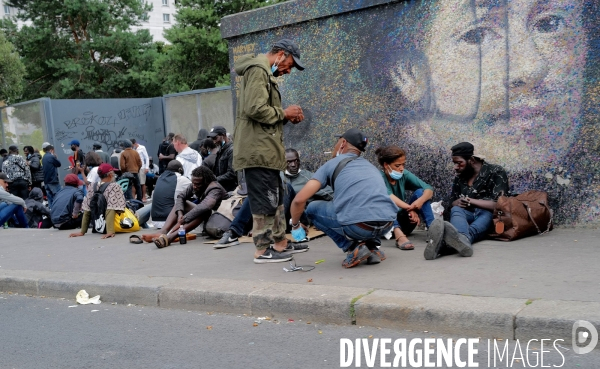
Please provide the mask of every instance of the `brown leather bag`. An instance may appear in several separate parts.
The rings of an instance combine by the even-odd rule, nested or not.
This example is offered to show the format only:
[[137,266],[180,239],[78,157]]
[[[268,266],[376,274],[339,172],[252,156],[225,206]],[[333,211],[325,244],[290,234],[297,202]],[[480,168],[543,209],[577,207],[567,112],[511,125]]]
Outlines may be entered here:
[[548,196],[546,192],[533,190],[521,194],[514,197],[500,196],[497,202],[493,218],[495,233],[490,235],[493,239],[504,241],[510,241],[534,235],[538,235],[545,234],[553,229],[552,218],[553,212],[548,206]]

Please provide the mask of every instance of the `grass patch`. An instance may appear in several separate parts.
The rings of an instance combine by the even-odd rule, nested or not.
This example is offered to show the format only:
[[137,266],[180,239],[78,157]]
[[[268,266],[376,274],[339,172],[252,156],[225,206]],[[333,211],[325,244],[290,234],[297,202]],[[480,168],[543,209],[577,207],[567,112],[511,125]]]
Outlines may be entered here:
[[357,301],[361,299],[361,298],[370,294],[374,292],[376,290],[374,289],[363,295],[359,295],[353,298],[350,303],[350,311],[351,323],[352,325],[356,325],[356,318],[355,305]]

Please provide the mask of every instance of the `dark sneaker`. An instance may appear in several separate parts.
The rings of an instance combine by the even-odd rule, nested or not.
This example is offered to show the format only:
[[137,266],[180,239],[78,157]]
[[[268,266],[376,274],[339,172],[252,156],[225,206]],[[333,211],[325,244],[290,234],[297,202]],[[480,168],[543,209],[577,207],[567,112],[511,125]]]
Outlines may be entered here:
[[424,256],[426,260],[433,260],[437,258],[444,238],[444,222],[440,219],[435,219],[431,224],[428,231],[427,245],[424,252]]
[[444,242],[449,246],[457,250],[461,256],[465,257],[469,257],[473,255],[473,249],[469,240],[465,235],[458,232],[458,231],[451,223],[446,221],[444,224]]
[[378,240],[376,240],[380,242],[378,242],[374,244],[367,241],[365,244],[371,253],[372,253],[367,260],[367,264],[377,264],[386,259],[385,253],[378,247],[375,245],[379,245],[382,243]]
[[254,263],[268,263],[285,262],[290,260],[294,258],[290,253],[278,252],[270,247],[265,250],[263,254],[256,258],[254,258]]
[[222,237],[217,243],[213,245],[213,248],[216,249],[226,248],[231,246],[238,245],[239,243],[238,237],[233,237],[233,232],[229,231],[228,231],[224,233]]
[[351,251],[348,252],[346,258],[342,264],[345,268],[351,268],[357,265],[361,262],[365,260],[372,254],[370,250],[364,244],[360,244]]
[[283,250],[283,252],[292,253],[300,253],[305,252],[309,250],[309,246],[308,245],[304,245],[297,243],[288,242],[287,248]]

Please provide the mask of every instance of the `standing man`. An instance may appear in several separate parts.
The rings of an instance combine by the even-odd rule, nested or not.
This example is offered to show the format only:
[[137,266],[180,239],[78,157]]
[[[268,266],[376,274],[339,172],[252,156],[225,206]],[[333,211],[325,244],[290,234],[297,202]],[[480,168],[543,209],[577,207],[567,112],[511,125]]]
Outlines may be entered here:
[[11,181],[9,187],[12,194],[21,198],[24,200],[28,198],[29,191],[28,188],[32,183],[32,179],[30,169],[24,158],[19,155],[18,146],[12,145],[8,149],[9,155],[3,163],[3,171]]
[[142,163],[142,167],[139,172],[139,176],[142,192],[143,201],[147,201],[146,194],[146,175],[149,170],[149,157],[146,148],[142,145],[137,142],[136,139],[132,138],[131,141],[135,149],[138,153],[141,159]]
[[129,140],[123,140],[121,144],[123,151],[120,156],[119,163],[120,161],[120,169],[122,174],[129,173],[130,175],[130,185],[127,190],[126,195],[126,199],[132,199],[132,186],[134,186],[136,191],[136,199],[142,202],[142,193],[140,183],[139,174],[142,163],[140,156],[132,147],[132,142]]
[[73,152],[74,166],[72,167],[77,167],[77,163],[79,163],[83,168],[85,161],[85,156],[83,152],[80,148],[80,143],[78,140],[74,139],[69,144]]
[[215,163],[212,169],[217,178],[217,181],[229,192],[235,190],[238,184],[237,175],[233,168],[233,143],[227,136],[227,132],[225,128],[221,126],[214,126],[208,135],[219,149],[215,159]]
[[110,164],[110,156],[107,152],[103,152],[102,148],[102,144],[98,142],[95,142],[93,145],[93,150],[99,155],[103,162],[103,163],[107,163]]
[[53,201],[56,195],[61,189],[57,168],[61,167],[61,163],[58,159],[54,151],[54,147],[48,142],[44,142],[41,147],[45,153],[42,159],[42,168],[44,176],[44,182],[48,203],[48,207],[52,208]]
[[0,172],[2,172],[2,164],[4,160],[8,157],[8,151],[5,149],[0,149]]
[[305,118],[299,105],[292,105],[283,110],[278,84],[275,78],[290,73],[293,66],[301,71],[305,69],[300,61],[300,52],[296,43],[288,39],[282,39],[274,44],[267,54],[241,56],[234,65],[235,72],[242,77],[239,87],[240,92],[237,100],[233,167],[237,170],[244,170],[248,189],[248,194],[253,220],[253,237],[256,248],[254,259],[254,263],[280,262],[290,260],[292,254],[282,253],[287,247],[285,232],[286,224],[283,202],[283,187],[279,172],[286,170],[286,164],[283,141],[283,125],[288,121],[297,124]]
[[202,165],[202,158],[199,152],[190,148],[187,144],[186,138],[183,135],[179,134],[174,136],[173,141],[173,145],[178,153],[176,159],[182,164],[184,171],[183,175],[187,178],[191,180],[192,175],[192,171],[196,168]]
[[167,166],[171,160],[174,160],[177,154],[172,141],[175,135],[174,133],[169,133],[162,142],[159,146],[157,154],[159,161],[159,170],[161,175],[165,171]]

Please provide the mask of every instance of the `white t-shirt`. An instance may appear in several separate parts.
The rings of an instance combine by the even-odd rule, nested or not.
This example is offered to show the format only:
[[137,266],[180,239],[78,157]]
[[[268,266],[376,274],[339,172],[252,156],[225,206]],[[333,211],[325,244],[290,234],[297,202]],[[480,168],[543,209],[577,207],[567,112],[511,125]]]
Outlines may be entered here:
[[101,180],[97,172],[98,172],[98,167],[93,167],[89,172],[86,177],[88,182],[93,185],[94,183],[98,182],[102,181]]

